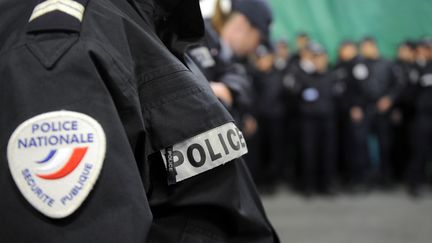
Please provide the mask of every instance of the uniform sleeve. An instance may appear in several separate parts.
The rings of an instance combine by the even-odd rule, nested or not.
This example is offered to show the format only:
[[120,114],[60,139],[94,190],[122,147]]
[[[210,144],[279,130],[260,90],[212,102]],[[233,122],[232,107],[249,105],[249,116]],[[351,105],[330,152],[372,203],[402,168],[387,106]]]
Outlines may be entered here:
[[148,196],[154,219],[148,242],[237,242],[279,242],[265,214],[259,198],[241,156],[248,151],[242,134],[233,122],[233,118],[211,91],[207,80],[194,74],[174,57],[163,51],[164,47],[160,45],[153,47],[161,50],[156,57],[148,57],[152,60],[162,60],[159,69],[151,71],[142,66],[142,71],[146,75],[140,75],[139,86],[140,98],[149,138],[147,140],[154,152],[149,156],[150,171],[149,169],[150,184]]
[[241,111],[246,111],[251,109],[252,102],[253,98],[253,92],[252,83],[247,76],[245,68],[241,64],[233,63],[226,67],[223,75],[221,76],[219,81],[225,84],[230,90],[233,94],[234,98],[234,104],[235,108]]
[[253,98],[253,92],[252,83],[247,74],[246,68],[242,64],[229,61],[229,62],[218,59],[216,55],[212,56],[208,46],[194,46],[188,50],[187,58],[191,59],[198,68],[200,73],[203,73],[208,80],[214,82],[220,82],[226,85],[230,91],[233,97],[233,109],[237,111],[246,111],[252,108],[251,107]]
[[[2,107],[0,139],[0,189],[2,196],[0,203],[0,211],[2,226],[0,230],[0,242],[145,242],[151,223],[151,214],[128,136],[129,127],[122,122],[122,118],[126,113],[134,121],[141,120],[134,115],[134,110],[139,103],[136,92],[127,81],[126,75],[119,70],[112,58],[97,45],[80,40],[75,33],[33,34],[23,45],[16,46],[0,57],[0,96]],[[43,179],[36,172],[43,168],[36,162],[51,151],[57,154],[51,159],[50,154],[46,159],[46,165],[51,166],[58,162],[76,160],[80,164],[67,176],[57,179]],[[45,213],[57,213],[49,208],[57,203],[65,205],[73,204],[86,188],[91,190],[81,205],[74,212],[59,218],[52,218]],[[98,123],[105,136],[103,140],[96,140],[91,126],[85,129],[81,124],[81,117],[91,120],[93,125]],[[21,153],[6,157],[8,147],[15,146],[10,135],[15,132],[20,139]],[[91,165],[87,167],[81,167],[93,163],[87,158],[103,161],[99,175],[93,174]],[[93,154],[92,144],[104,142],[106,146],[106,152]],[[87,147],[87,152],[81,160],[73,153],[68,160],[68,150],[81,151]],[[33,132],[19,132],[17,127],[30,125]],[[46,211],[39,211],[33,206],[38,203],[47,204]],[[25,162],[29,169],[18,171],[14,168]],[[18,185],[12,176],[13,171],[18,174],[18,181],[24,180],[24,184]],[[43,122],[35,122],[35,118],[44,117]],[[93,185],[86,184],[89,179],[95,179]],[[70,178],[77,174],[76,180]],[[56,197],[58,193],[65,196]]]

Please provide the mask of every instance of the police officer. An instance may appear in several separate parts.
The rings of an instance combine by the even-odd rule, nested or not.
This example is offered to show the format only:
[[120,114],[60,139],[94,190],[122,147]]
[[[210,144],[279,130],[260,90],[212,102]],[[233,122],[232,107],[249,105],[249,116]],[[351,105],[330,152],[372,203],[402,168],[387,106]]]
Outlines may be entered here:
[[257,133],[259,144],[259,161],[258,171],[260,175],[257,183],[262,191],[270,193],[274,191],[276,184],[283,175],[286,168],[287,158],[285,138],[285,113],[286,107],[285,94],[283,84],[284,69],[279,70],[275,64],[275,55],[270,47],[262,45],[257,48],[256,58],[254,61],[255,72],[253,72],[253,84],[255,92],[254,115],[257,119],[259,127]]
[[336,79],[333,73],[328,70],[328,61],[326,52],[318,43],[312,42],[305,47],[308,54],[305,58],[309,58],[313,69],[307,66],[294,72],[294,76],[296,83],[295,91],[297,92],[299,100],[299,109],[301,122],[300,127],[300,138],[302,161],[301,168],[302,188],[304,193],[308,196],[313,192],[333,193],[336,174],[335,167],[337,158],[336,153],[336,140],[337,140],[335,99],[337,92],[335,88]]
[[337,79],[336,86],[341,95],[337,97],[337,111],[338,133],[338,152],[339,168],[341,172],[341,177],[348,183],[344,184],[349,187],[350,179],[356,172],[356,168],[352,168],[352,163],[350,163],[349,142],[350,141],[349,134],[350,130],[349,129],[350,120],[349,113],[349,105],[351,101],[352,95],[351,93],[354,80],[353,73],[353,68],[358,61],[358,48],[356,43],[350,40],[345,40],[340,45],[338,52],[338,59],[333,71]]
[[347,104],[350,98],[349,92],[351,91],[354,77],[353,76],[353,69],[358,61],[358,50],[357,45],[355,42],[348,40],[341,42],[338,53],[338,59],[336,65],[334,66],[334,70],[336,77],[339,81],[340,87],[340,91],[344,94],[341,98],[341,103],[344,103],[339,105],[339,109],[344,113],[348,109]]
[[[188,53],[208,80],[217,97],[221,99],[240,124],[243,114],[248,111],[252,103],[252,88],[245,67],[239,60],[249,55],[254,53],[257,46],[268,38],[269,34],[269,27],[272,20],[272,15],[269,7],[265,0],[238,0],[232,2],[232,10],[225,14],[221,9],[220,1],[217,2],[217,11],[212,21],[206,21],[206,37],[203,43],[199,46],[191,47]],[[224,21],[214,21],[223,17]]]
[[411,142],[412,146],[412,156],[409,162],[407,171],[408,187],[409,193],[414,196],[420,196],[422,187],[424,185],[426,174],[426,163],[430,157],[430,147],[432,136],[432,88],[432,69],[431,54],[427,51],[430,47],[427,41],[420,41],[418,44],[416,57],[420,72],[420,77],[417,84],[417,89],[414,104],[415,112]]
[[350,109],[352,138],[353,145],[351,162],[352,161],[357,169],[359,178],[353,178],[357,182],[364,182],[371,174],[373,170],[369,156],[371,153],[368,148],[368,141],[371,134],[376,134],[380,148],[379,159],[378,176],[383,185],[388,186],[392,179],[392,166],[390,158],[392,135],[389,116],[392,106],[400,91],[401,81],[396,78],[400,76],[394,74],[398,72],[390,62],[380,57],[379,51],[376,42],[373,38],[365,38],[361,43],[360,47],[361,53],[363,59],[353,67],[353,75],[356,80],[353,92],[353,102]]
[[[243,162],[239,157],[247,151],[242,134],[233,123],[233,119],[213,94],[207,83],[199,79],[165,47],[155,32],[155,13],[172,12],[188,9],[187,17],[172,14],[163,21],[187,24],[193,19],[199,28],[202,24],[197,1],[98,1],[76,0],[48,1],[8,0],[0,2],[0,73],[2,77],[0,94],[3,113],[0,119],[0,150],[0,189],[3,198],[0,202],[1,223],[0,242],[275,242],[279,242],[267,219]],[[191,36],[198,33],[189,27],[185,33]]]
[[398,99],[395,102],[394,108],[391,113],[391,118],[395,134],[394,139],[395,143],[392,155],[392,160],[395,164],[395,170],[397,179],[402,179],[405,175],[407,162],[410,158],[411,149],[410,142],[410,134],[415,112],[415,108],[414,106],[417,90],[419,75],[419,70],[416,64],[415,52],[416,44],[412,41],[404,41],[398,46],[397,53],[397,58],[394,65],[400,70],[398,79],[402,80],[403,84],[403,88]]
[[269,35],[269,26],[272,20],[271,10],[265,0],[255,0],[251,1],[241,0],[231,1],[231,9],[225,11],[222,5],[222,1],[216,1],[215,15],[211,19],[206,21],[206,32],[205,39],[198,45],[189,47],[188,54],[199,69],[210,82],[210,84],[216,96],[223,102],[235,119],[238,124],[241,125],[251,147],[250,154],[246,155],[247,164],[256,180],[258,176],[257,169],[259,162],[257,153],[258,139],[255,135],[258,125],[256,119],[253,115],[253,109],[252,105],[254,100],[253,85],[247,70],[246,57],[254,53],[258,45],[262,42],[266,42]]
[[285,109],[283,111],[284,115],[282,119],[284,124],[284,142],[285,146],[284,153],[284,162],[281,166],[279,175],[283,181],[292,185],[294,185],[296,177],[295,176],[295,164],[298,159],[299,155],[298,132],[299,132],[298,125],[299,124],[298,117],[298,110],[297,97],[290,90],[295,82],[292,76],[293,62],[294,57],[291,53],[290,47],[287,41],[282,39],[277,42],[273,71],[279,78],[282,82],[281,92],[282,94],[282,101],[284,104]]
[[276,43],[275,58],[275,65],[277,69],[281,70],[286,68],[290,65],[291,57],[290,48],[287,41],[283,39],[281,39]]
[[310,39],[309,35],[305,32],[301,32],[297,34],[296,38],[296,42],[297,52],[295,53],[294,54],[292,58],[292,65],[298,66],[304,54],[303,52],[307,52],[306,48],[309,43],[310,43]]

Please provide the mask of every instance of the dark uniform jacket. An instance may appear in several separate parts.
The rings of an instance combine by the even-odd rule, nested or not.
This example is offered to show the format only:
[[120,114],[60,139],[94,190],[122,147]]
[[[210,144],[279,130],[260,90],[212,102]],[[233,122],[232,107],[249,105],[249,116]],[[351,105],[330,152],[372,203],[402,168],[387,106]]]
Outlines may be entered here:
[[360,59],[353,68],[353,75],[355,79],[355,84],[353,85],[352,100],[354,106],[359,106],[363,107],[374,106],[377,101],[384,96],[388,96],[393,100],[397,99],[403,86],[403,81],[399,79],[400,75],[397,74],[401,71],[389,61],[382,59],[373,60],[367,59]]
[[245,67],[241,62],[237,61],[229,46],[223,43],[210,21],[205,21],[205,38],[197,45],[191,45],[188,51],[188,54],[199,69],[209,81],[216,82],[220,82],[226,85],[232,93],[234,101],[230,111],[232,112],[236,119],[251,108],[253,97],[252,85],[250,81]]
[[295,81],[295,85],[293,87],[293,91],[297,94],[299,105],[299,111],[301,115],[309,116],[328,117],[334,116],[336,111],[335,100],[336,97],[341,96],[337,88],[337,80],[334,72],[316,73],[318,72],[306,73],[303,69],[299,68],[293,72],[293,77]]
[[[29,0],[2,0],[0,4],[0,102],[2,109],[0,120],[0,189],[2,196],[0,202],[0,242],[273,242],[278,242],[242,160],[238,158],[247,151],[242,135],[233,123],[233,119],[213,94],[206,81],[198,78],[166,48],[157,35],[154,23],[156,4],[152,1],[100,0],[96,1],[78,0],[43,1]],[[65,165],[60,170],[50,174],[38,174],[39,169],[49,169],[56,164]]]
[[415,93],[415,102],[414,100],[416,114],[419,114],[432,115],[432,62],[428,62],[426,66],[420,69],[420,75],[417,86],[417,90]]
[[350,106],[350,102],[352,98],[353,94],[353,89],[355,86],[355,79],[353,75],[353,69],[358,61],[358,57],[356,57],[349,61],[338,61],[338,62],[333,69],[334,74],[337,81],[337,88],[340,95],[337,100],[337,105],[340,111],[345,112],[349,110]]
[[396,60],[395,65],[400,71],[397,78],[402,81],[402,88],[398,99],[396,105],[397,106],[403,109],[405,113],[410,113],[409,116],[414,110],[414,105],[418,88],[420,75],[420,71],[415,63],[411,63],[401,60]]
[[253,81],[255,93],[255,105],[254,107],[257,115],[272,118],[281,118],[284,116],[287,109],[288,101],[286,89],[283,83],[284,75],[286,75],[286,70],[280,70],[274,66],[272,69],[265,73],[257,71],[255,71],[253,77]]

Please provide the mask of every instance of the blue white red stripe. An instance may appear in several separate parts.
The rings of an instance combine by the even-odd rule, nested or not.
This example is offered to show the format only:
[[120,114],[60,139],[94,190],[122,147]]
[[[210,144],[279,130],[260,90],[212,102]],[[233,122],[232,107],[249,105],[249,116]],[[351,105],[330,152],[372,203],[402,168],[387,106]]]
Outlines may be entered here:
[[36,162],[38,163],[46,165],[37,169],[38,173],[37,176],[44,179],[51,180],[63,178],[75,170],[86,154],[89,147],[81,147],[79,148],[63,148],[56,150],[52,150],[44,160]]

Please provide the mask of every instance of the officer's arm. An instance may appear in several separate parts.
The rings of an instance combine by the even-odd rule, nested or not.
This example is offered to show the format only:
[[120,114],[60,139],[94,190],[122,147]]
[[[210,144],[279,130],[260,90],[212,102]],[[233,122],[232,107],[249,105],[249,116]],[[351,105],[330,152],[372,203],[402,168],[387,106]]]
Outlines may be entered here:
[[148,242],[177,242],[181,241],[224,242],[278,242],[264,212],[260,201],[244,163],[240,158],[247,150],[243,135],[233,122],[232,117],[213,94],[206,80],[200,79],[186,67],[180,68],[174,57],[166,56],[168,64],[162,66],[175,65],[181,69],[173,70],[168,69],[156,79],[138,81],[143,84],[140,93],[145,122],[148,127],[148,140],[153,151],[149,158],[150,169],[149,174],[151,182],[148,195],[154,219],[153,225]]
[[132,119],[129,124],[139,121],[137,110],[137,95],[127,77],[127,72],[120,70],[112,56],[102,48],[102,44],[93,42],[80,37],[79,29],[64,31],[58,26],[55,31],[43,27],[56,25],[50,20],[45,26],[43,16],[38,19],[39,26],[29,24],[30,30],[21,44],[17,43],[0,57],[1,88],[0,93],[2,107],[0,139],[1,158],[0,163],[0,189],[2,196],[0,211],[2,226],[0,230],[0,242],[144,242],[151,219],[145,194],[134,156],[126,131],[131,130],[122,122],[125,117]]
[[252,83],[249,79],[245,68],[240,64],[235,63],[227,67],[223,75],[221,76],[219,81],[227,86],[231,92],[233,96],[233,104],[237,109],[242,110],[249,110],[252,104],[253,96],[253,92]]

